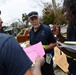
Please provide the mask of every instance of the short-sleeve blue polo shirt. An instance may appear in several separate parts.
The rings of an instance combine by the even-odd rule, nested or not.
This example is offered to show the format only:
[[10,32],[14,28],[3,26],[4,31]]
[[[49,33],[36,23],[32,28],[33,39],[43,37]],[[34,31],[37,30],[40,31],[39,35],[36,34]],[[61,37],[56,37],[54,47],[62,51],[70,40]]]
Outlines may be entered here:
[[[38,30],[36,31],[38,32],[34,32],[33,27],[30,31],[30,44],[32,45],[37,43],[41,41],[43,45],[49,45],[51,43],[56,43],[56,40],[49,26],[41,24]],[[51,52],[53,54],[54,53],[53,50],[53,49],[46,52]]]
[[24,75],[29,68],[31,67],[32,63],[26,54],[15,39],[11,36],[4,34],[0,33],[0,75]]

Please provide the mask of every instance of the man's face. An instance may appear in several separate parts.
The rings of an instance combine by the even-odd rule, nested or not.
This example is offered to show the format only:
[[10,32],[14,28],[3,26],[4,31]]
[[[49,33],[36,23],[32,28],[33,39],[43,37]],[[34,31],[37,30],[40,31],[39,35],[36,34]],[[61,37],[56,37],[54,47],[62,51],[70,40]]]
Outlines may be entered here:
[[3,22],[1,18],[0,19],[0,29],[2,29],[2,24]]
[[34,16],[30,18],[29,21],[32,25],[34,27],[38,27],[40,22],[39,23],[39,18],[36,16]]

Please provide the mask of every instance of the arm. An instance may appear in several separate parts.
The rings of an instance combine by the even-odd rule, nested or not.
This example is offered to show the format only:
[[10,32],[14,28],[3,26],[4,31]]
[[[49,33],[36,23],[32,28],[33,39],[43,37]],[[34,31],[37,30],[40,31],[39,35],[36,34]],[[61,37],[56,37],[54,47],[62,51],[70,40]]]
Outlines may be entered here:
[[[57,40],[61,42],[64,42],[65,40],[65,38],[61,35],[60,30],[60,26],[56,26],[55,27],[53,31],[54,34],[57,35]],[[76,58],[76,53],[72,53],[68,51],[64,48],[60,48],[58,47],[61,51],[65,53],[65,54],[70,56]],[[58,31],[56,31],[56,27],[57,27]]]
[[34,71],[32,72],[30,67],[24,75],[43,75],[41,73],[41,69],[39,67],[35,66]]
[[52,43],[48,45],[45,49],[45,50],[49,50],[54,48],[56,45],[56,43]]
[[45,60],[44,62],[44,57],[40,58],[41,57],[37,57],[36,60],[34,67],[33,73],[30,68],[29,68],[25,74],[23,75],[42,75],[41,72],[41,66],[44,64]]
[[61,33],[56,36],[58,37],[56,37],[58,41],[63,42],[65,41],[65,39],[61,34]]
[[64,42],[65,40],[65,38],[61,35],[60,31],[61,31],[59,24],[58,26],[56,25],[54,26],[53,27],[53,33],[56,35],[56,39],[61,42]]
[[31,69],[30,67],[24,75],[34,75],[31,70]]
[[35,66],[33,73],[35,75],[42,75],[41,72],[41,67],[44,63],[45,62],[45,58],[43,57],[37,57],[35,63],[34,68]]
[[33,75],[43,75],[41,73],[41,69],[40,68],[35,66],[33,73]]
[[46,39],[50,41],[48,41],[49,43],[49,44],[45,49],[45,50],[49,50],[53,49],[56,45],[56,40],[53,33],[52,32],[50,28],[48,30],[48,34],[50,34],[46,36],[48,36],[48,39]]
[[64,48],[61,48],[57,47],[66,54],[74,58],[76,58],[76,53],[73,53],[68,51]]

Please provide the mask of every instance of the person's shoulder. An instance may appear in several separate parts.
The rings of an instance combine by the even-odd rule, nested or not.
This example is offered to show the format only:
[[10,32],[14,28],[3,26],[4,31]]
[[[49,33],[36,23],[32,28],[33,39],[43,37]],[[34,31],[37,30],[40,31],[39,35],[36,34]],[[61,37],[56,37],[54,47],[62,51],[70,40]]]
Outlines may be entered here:
[[43,28],[47,30],[51,29],[50,28],[49,25],[42,24]]
[[44,26],[42,27],[49,28],[49,25],[41,24]]
[[6,39],[11,37],[13,37],[9,35],[4,33],[0,33],[0,39]]
[[1,33],[0,34],[0,47],[9,39],[13,37],[7,34]]

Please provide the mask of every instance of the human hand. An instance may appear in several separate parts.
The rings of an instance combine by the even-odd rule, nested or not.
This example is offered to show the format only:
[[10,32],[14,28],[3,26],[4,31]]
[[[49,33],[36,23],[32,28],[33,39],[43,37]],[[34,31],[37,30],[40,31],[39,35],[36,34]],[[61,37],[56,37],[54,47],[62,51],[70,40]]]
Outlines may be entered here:
[[36,59],[35,63],[35,67],[40,67],[44,64],[45,60],[45,58],[43,57],[39,57],[39,55]]
[[54,25],[53,28],[53,32],[55,35],[59,35],[61,30],[60,29],[60,25]]
[[67,50],[62,46],[58,43],[57,44],[57,48],[59,48],[59,50],[66,54],[66,52]]
[[45,62],[45,58],[43,57],[39,57],[39,55],[36,59],[34,66],[33,74],[36,75],[42,75],[41,72],[41,67],[44,63]]
[[26,47],[30,47],[31,45],[30,44],[26,44]]

